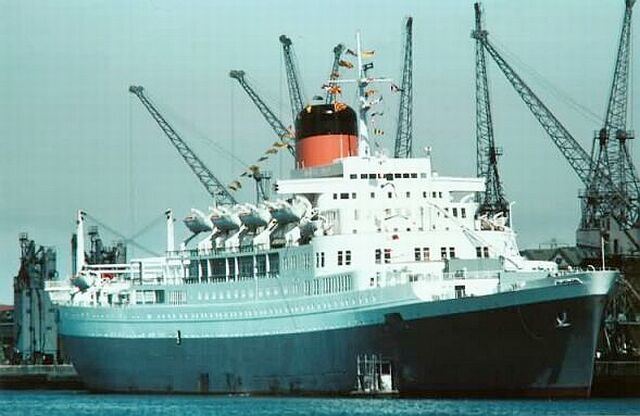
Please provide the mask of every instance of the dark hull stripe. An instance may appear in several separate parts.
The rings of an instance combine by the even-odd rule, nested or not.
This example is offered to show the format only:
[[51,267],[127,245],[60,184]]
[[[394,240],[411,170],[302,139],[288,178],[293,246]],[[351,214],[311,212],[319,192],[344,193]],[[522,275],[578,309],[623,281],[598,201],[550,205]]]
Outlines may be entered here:
[[[141,392],[288,394],[346,395],[354,389],[356,378],[356,355],[378,353],[393,362],[394,387],[404,396],[484,396],[585,397],[589,395],[597,337],[605,296],[584,297],[445,316],[406,320],[400,315],[386,315],[384,324],[313,332],[239,338],[186,338],[178,345],[175,338],[157,339],[119,339],[62,336],[78,372],[91,390],[98,391]],[[563,311],[567,316],[566,325],[559,327],[556,319]]]

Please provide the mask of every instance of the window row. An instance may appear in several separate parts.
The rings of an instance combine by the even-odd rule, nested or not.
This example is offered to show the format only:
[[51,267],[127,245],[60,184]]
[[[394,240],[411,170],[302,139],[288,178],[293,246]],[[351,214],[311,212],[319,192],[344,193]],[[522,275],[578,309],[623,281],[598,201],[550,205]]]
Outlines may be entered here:
[[485,246],[481,247],[476,247],[476,256],[479,258],[488,258],[489,256],[489,247]]
[[[461,206],[458,210],[458,207],[452,207],[451,209],[451,213],[453,217],[458,218],[456,217],[465,218],[467,217],[466,211],[466,208],[462,207]],[[450,211],[449,207],[444,207],[445,212],[449,213]]]
[[351,250],[347,250],[343,251],[338,251],[337,258],[337,262],[338,266],[347,265],[351,265]]
[[447,251],[447,247],[441,247],[441,259],[454,258],[456,257],[455,251],[455,247],[449,247]]
[[383,255],[384,253],[384,263],[388,265],[391,261],[391,249],[387,248],[385,249],[376,249],[375,252],[375,262],[376,264],[380,264],[382,263]]
[[[397,179],[418,178],[419,175],[421,179],[422,178],[426,178],[427,174],[423,172],[419,173],[421,174],[415,173],[362,173],[359,175],[360,179],[381,179],[392,180]],[[358,179],[358,174],[350,173],[350,179]]]
[[322,278],[317,278],[313,280],[304,282],[305,286],[305,295],[313,295],[337,293],[345,292],[352,290],[352,283],[350,275],[337,275],[339,276],[334,276]]
[[333,199],[335,200],[340,199],[344,200],[345,199],[356,199],[356,195],[358,195],[354,192],[350,193],[333,193]]

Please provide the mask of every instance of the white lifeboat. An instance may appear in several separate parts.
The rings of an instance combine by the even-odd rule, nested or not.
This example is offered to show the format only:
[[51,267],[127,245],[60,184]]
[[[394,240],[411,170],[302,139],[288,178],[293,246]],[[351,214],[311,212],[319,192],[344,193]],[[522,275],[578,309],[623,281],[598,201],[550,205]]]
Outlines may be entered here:
[[192,233],[197,234],[204,232],[210,232],[213,228],[213,224],[211,220],[202,212],[196,209],[191,209],[190,214],[185,217],[183,221],[185,225]]
[[241,226],[241,222],[236,211],[232,208],[231,208],[221,206],[219,207],[212,208],[212,213],[210,217],[211,221],[216,228],[223,231],[228,231],[237,229]]
[[78,288],[82,292],[86,291],[89,288],[95,284],[95,280],[94,276],[86,274],[79,274],[72,278],[71,281],[72,285]]
[[241,222],[247,227],[252,228],[264,227],[268,225],[272,218],[271,214],[266,206],[258,205],[258,206],[251,204],[245,204],[240,206],[238,212],[238,216]]
[[298,222],[305,216],[305,214],[311,210],[311,203],[305,198],[300,196],[296,196],[289,202],[284,200],[266,201],[265,204],[269,209],[273,218],[277,220],[279,224],[284,224]]

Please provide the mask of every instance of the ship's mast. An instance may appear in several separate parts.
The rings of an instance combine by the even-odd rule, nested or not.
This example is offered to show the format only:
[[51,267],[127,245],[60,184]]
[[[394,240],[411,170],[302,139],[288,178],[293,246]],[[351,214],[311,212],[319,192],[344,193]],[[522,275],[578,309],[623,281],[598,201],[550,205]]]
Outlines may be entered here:
[[[372,62],[364,64],[362,57],[363,53],[362,48],[360,32],[356,32],[356,55],[358,70],[357,79],[328,79],[327,84],[336,84],[357,83],[357,106],[358,108],[356,112],[358,128],[358,152],[359,156],[370,156],[371,153],[370,148],[368,126],[367,128],[368,120],[367,113],[375,102],[367,102],[366,88],[369,84],[379,82],[392,82],[391,78],[384,78],[368,77],[366,71],[374,67]],[[373,52],[367,52],[367,56],[371,56]]]
[[362,53],[360,32],[356,33],[357,62],[358,70],[358,110],[357,114],[358,118],[358,126],[359,136],[358,151],[360,156],[370,156],[369,138],[367,124],[367,114],[368,108],[366,104],[365,89],[368,84],[362,62]]

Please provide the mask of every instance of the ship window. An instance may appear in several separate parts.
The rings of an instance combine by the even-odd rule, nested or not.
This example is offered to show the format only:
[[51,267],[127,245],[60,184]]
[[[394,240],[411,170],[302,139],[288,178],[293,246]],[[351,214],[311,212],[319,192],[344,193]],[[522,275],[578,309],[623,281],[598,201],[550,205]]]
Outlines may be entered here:
[[455,291],[455,297],[457,298],[461,298],[466,296],[465,290],[465,286],[463,285],[456,285],[454,289]]
[[350,179],[357,179],[357,174],[350,174]]
[[377,175],[375,173],[371,173],[368,175],[369,179],[376,179]]
[[315,266],[316,268],[320,267],[320,257],[319,253],[315,253],[316,261],[316,266]]
[[439,198],[443,198],[443,193],[442,192],[438,192],[438,196]]
[[345,255],[345,265],[350,265],[351,263],[351,252],[350,250],[346,250]]
[[391,249],[384,249],[384,255],[385,263],[390,263],[391,255]]
[[403,173],[402,176],[403,174],[403,178],[408,178],[410,177],[409,173]]
[[450,258],[454,258],[456,257],[455,254],[455,249],[454,247],[450,247],[449,250],[449,254]]
[[392,192],[388,192],[388,198],[392,198],[393,194]]
[[340,265],[338,266],[343,265],[343,251],[338,251],[337,258],[337,264]]
[[347,193],[341,193],[340,195],[340,199],[347,199],[349,198],[349,194]]
[[441,247],[441,257],[442,259],[446,259],[447,257],[447,248],[445,247]]
[[417,178],[417,176],[418,178],[417,173],[411,173],[411,178]]
[[351,193],[351,197],[352,199],[356,199],[356,193]]
[[482,247],[476,247],[476,254],[477,258],[481,258],[482,256]]
[[423,191],[423,198],[427,198],[428,193],[425,191]]
[[483,246],[483,251],[484,257],[489,257],[489,248],[485,246],[484,248]]
[[380,249],[376,249],[375,252],[375,263],[377,264],[381,264],[382,252],[382,250]]
[[452,212],[454,217],[457,217],[458,215],[458,209],[454,207],[453,209],[452,207]]
[[420,172],[420,177],[422,178],[426,178],[427,176],[427,174],[423,172],[421,174]]
[[410,198],[410,193],[408,190],[406,193],[406,197],[409,198]]
[[370,195],[370,196],[373,200],[375,197],[375,192],[371,192]]
[[325,253],[323,252],[321,252],[321,267],[325,267]]
[[387,173],[386,175],[385,173],[385,178],[388,180],[393,180],[394,176],[393,178],[393,174],[389,173]]
[[465,208],[461,208],[461,218],[466,218],[466,210]]
[[333,199],[337,199],[337,195],[335,192],[333,195]]
[[425,247],[421,248],[417,247],[415,248],[414,249],[414,255],[415,261],[428,261],[430,256],[428,247]]

